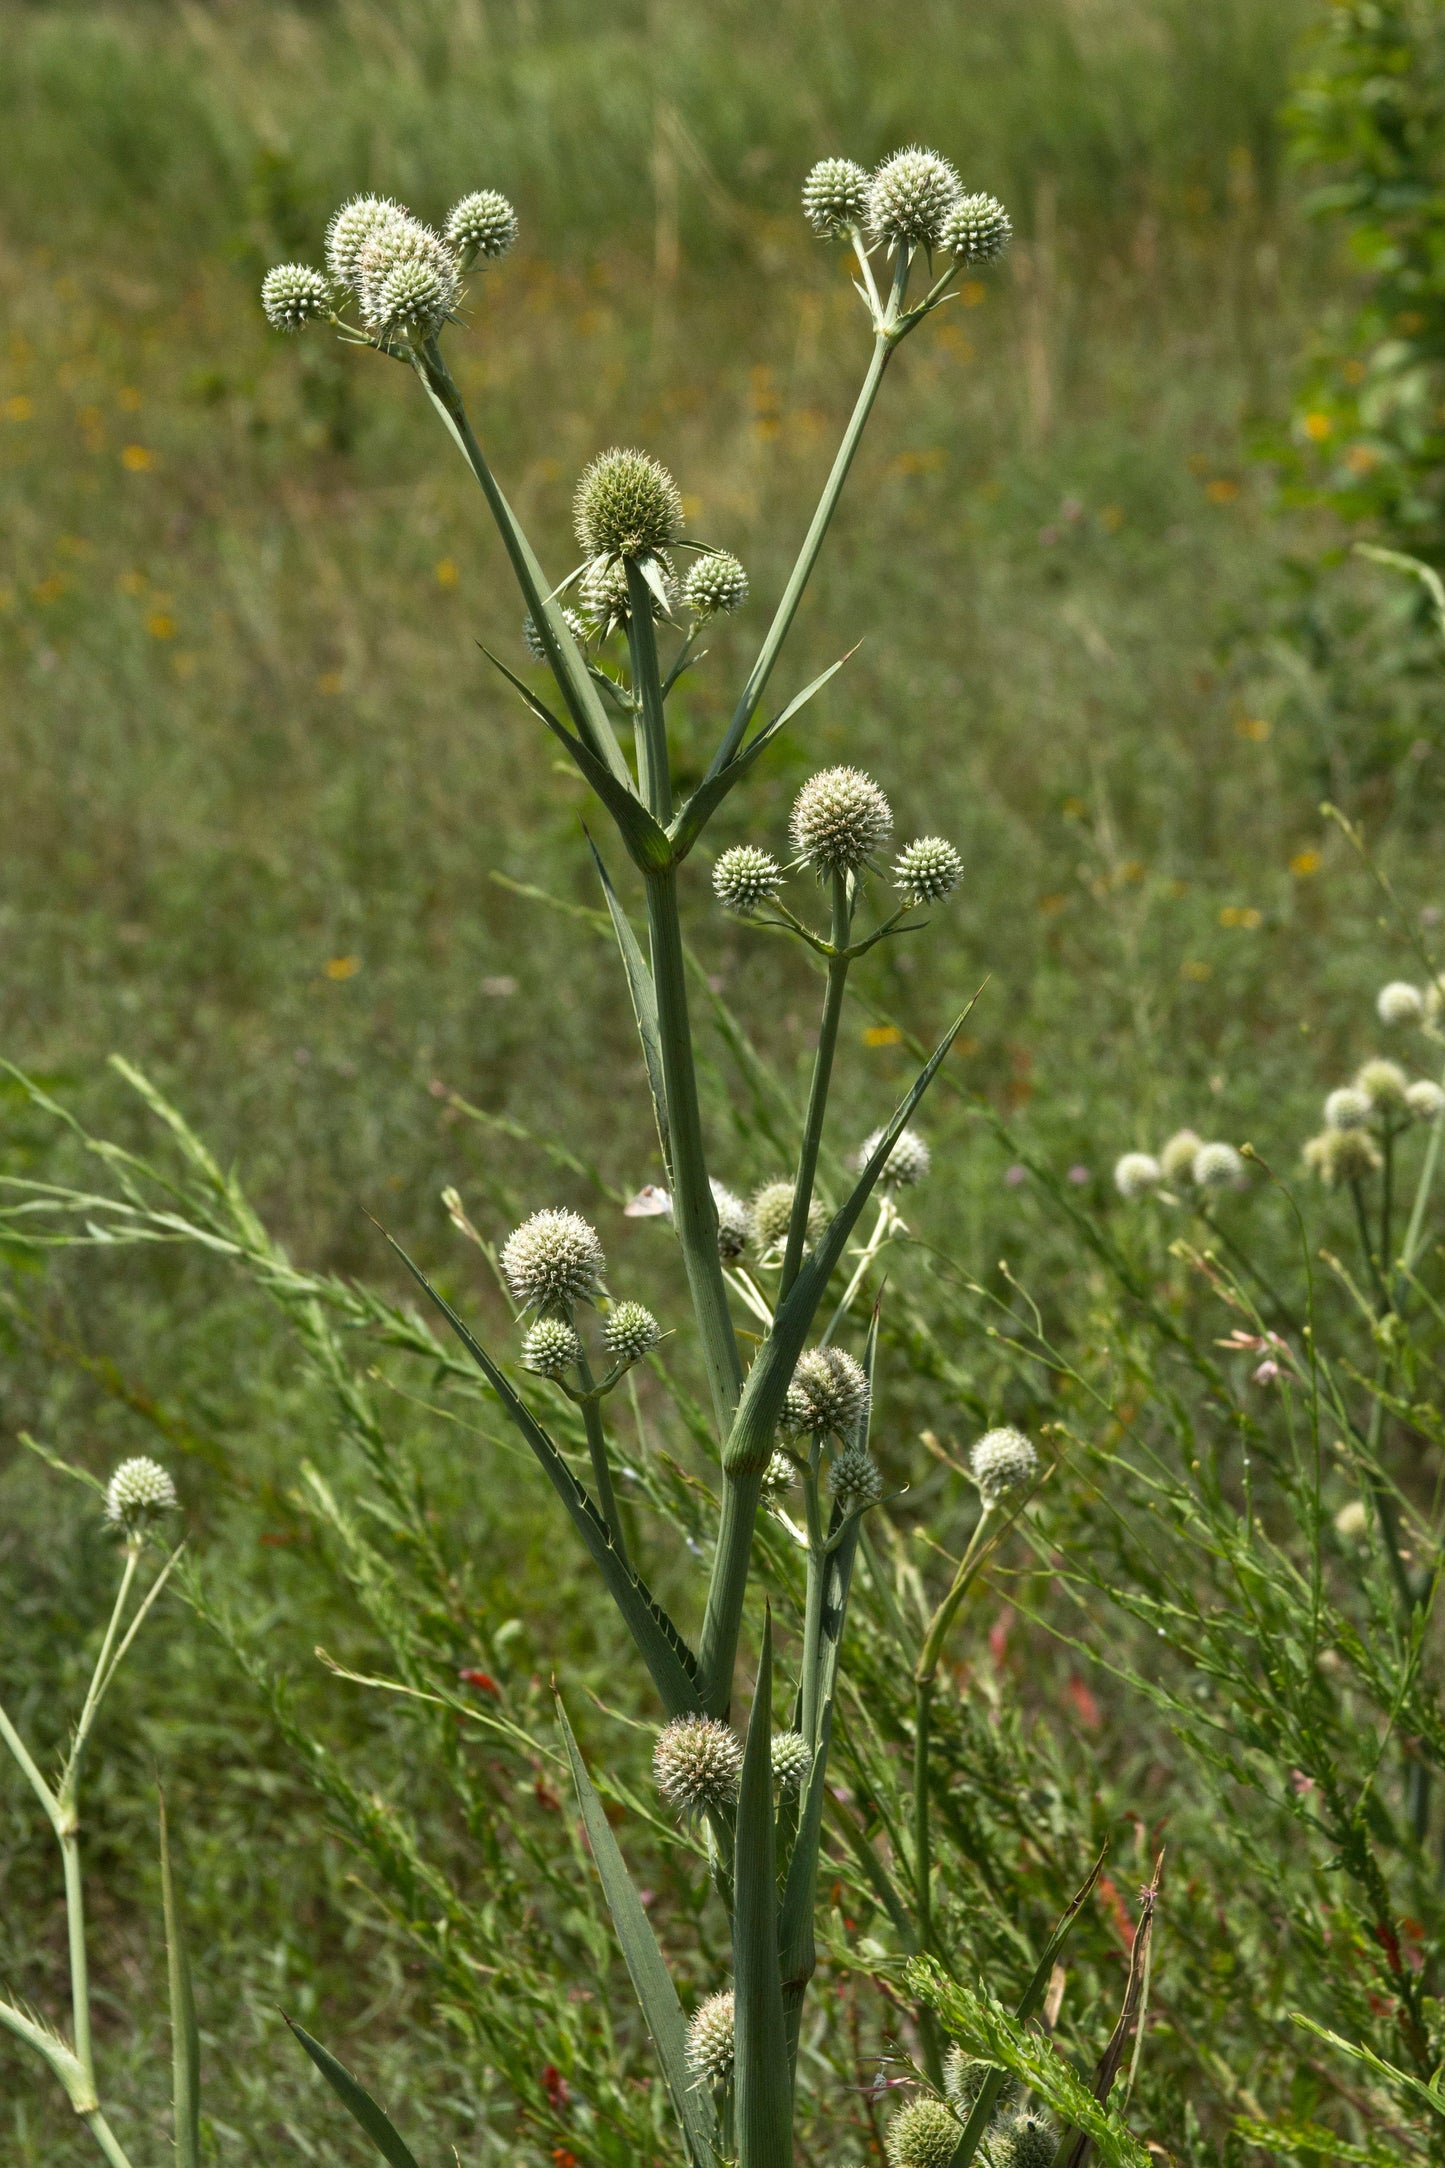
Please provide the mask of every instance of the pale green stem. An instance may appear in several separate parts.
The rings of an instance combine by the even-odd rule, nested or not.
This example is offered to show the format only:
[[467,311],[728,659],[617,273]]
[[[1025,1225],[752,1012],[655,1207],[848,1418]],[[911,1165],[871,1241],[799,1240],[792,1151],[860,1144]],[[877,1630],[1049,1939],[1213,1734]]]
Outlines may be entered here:
[[656,644],[653,594],[635,561],[625,561],[629,603],[628,638],[634,701],[637,705],[639,787],[650,812],[664,827],[671,820],[673,803],[664,707]]
[[91,1729],[109,1680],[110,1659],[119,1633],[124,1610],[139,1565],[140,1545],[130,1541],[126,1547],[124,1569],[112,1612],[92,1674],[75,1732],[70,1752],[58,1788],[58,1798],[63,1801],[74,1789]]
[[54,1829],[59,1833],[59,1806],[55,1795],[39,1770],[20,1735],[11,1722],[3,1707],[0,1705],[0,1734],[33,1789]]
[[704,1713],[723,1719],[728,1712],[739,1631],[750,1566],[751,1547],[762,1478],[762,1470],[737,1476],[725,1475],[718,1530],[702,1630],[699,1638],[698,1659],[703,1685]]
[[131,2163],[100,2109],[96,2108],[83,2116],[83,2120],[88,2124],[106,2160],[111,2164],[111,2168],[131,2168]]
[[[78,1840],[78,1825],[73,1820],[60,1833],[59,1840],[63,1864],[75,2053],[88,2079],[94,2087],[94,2068],[91,2032],[83,1885]],[[72,1817],[75,1811],[73,1801],[68,1807]]]
[[598,1502],[615,1548],[625,1561],[628,1556],[625,1535],[612,1477],[601,1406],[593,1391],[594,1380],[589,1361],[584,1353],[579,1360],[578,1366],[584,1397],[581,1403],[593,1474],[598,1494]]
[[850,875],[836,871],[832,877],[832,954],[828,959],[825,993],[777,1300],[780,1306],[790,1292],[802,1263],[832,1071],[850,961],[846,952],[851,920]]
[[814,1436],[803,1482],[808,1543],[802,1671],[802,1733],[811,1749],[818,1749],[819,1695],[819,1661],[824,1581],[828,1565],[819,1488],[819,1469],[823,1438]]

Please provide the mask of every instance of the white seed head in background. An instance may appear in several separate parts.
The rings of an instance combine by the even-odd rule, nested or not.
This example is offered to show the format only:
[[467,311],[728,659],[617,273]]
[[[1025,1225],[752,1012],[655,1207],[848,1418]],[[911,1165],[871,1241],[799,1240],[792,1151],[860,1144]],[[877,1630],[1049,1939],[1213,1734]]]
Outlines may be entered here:
[[597,1233],[582,1216],[568,1209],[544,1209],[533,1214],[507,1238],[500,1255],[503,1273],[513,1297],[524,1308],[536,1306],[547,1312],[567,1312],[575,1302],[591,1300],[605,1269],[605,1257]]
[[653,1758],[654,1774],[660,1792],[670,1804],[686,1814],[696,1814],[728,1805],[736,1796],[742,1765],[742,1747],[729,1726],[718,1719],[700,1717],[677,1717],[666,1726],[657,1739]]
[[[914,1186],[927,1178],[931,1170],[931,1151],[924,1139],[914,1130],[905,1128],[897,1138],[884,1164],[879,1184],[886,1188],[900,1188]],[[880,1144],[885,1132],[881,1127],[871,1132],[864,1140],[857,1153],[856,1164],[861,1167],[867,1164]]]
[[790,836],[797,855],[821,876],[856,871],[885,844],[892,828],[892,812],[885,794],[869,776],[851,766],[837,766],[817,773],[801,786],[790,817]]
[[1138,1150],[1124,1153],[1117,1161],[1114,1170],[1115,1186],[1121,1196],[1129,1201],[1135,1201],[1157,1189],[1163,1174],[1161,1162],[1150,1154]]
[[1369,1094],[1356,1085],[1338,1087],[1327,1096],[1324,1103],[1324,1119],[1328,1127],[1343,1130],[1364,1127],[1369,1121],[1373,1110]]
[[1165,1180],[1171,1182],[1192,1180],[1193,1163],[1203,1140],[1191,1128],[1181,1128],[1168,1139],[1161,1149],[1159,1156],[1160,1169]]
[[740,1197],[713,1178],[710,1185],[718,1220],[718,1250],[723,1262],[736,1262],[746,1250],[750,1229],[749,1209]]
[[726,1990],[708,1997],[700,2005],[687,2025],[686,2054],[689,2071],[699,2084],[718,2090],[726,2085],[732,2077],[735,2048],[734,1991]]
[[1405,1109],[1408,1079],[1404,1070],[1396,1063],[1378,1056],[1364,1063],[1354,1079],[1356,1088],[1365,1093],[1374,1112],[1395,1113]]
[[1426,995],[1410,982],[1395,981],[1387,984],[1380,990],[1376,1002],[1377,1015],[1383,1024],[1393,1028],[1416,1024],[1423,1021],[1426,1011]]
[[999,1426],[985,1433],[975,1444],[970,1455],[970,1468],[983,1503],[988,1506],[996,1505],[1011,1491],[1032,1481],[1038,1469],[1038,1457],[1034,1445],[1014,1426]]
[[1248,1180],[1246,1164],[1236,1148],[1226,1142],[1209,1141],[1201,1144],[1193,1159],[1192,1178],[1197,1187],[1206,1191],[1219,1191],[1244,1188]]
[[1431,1079],[1419,1079],[1409,1085],[1405,1095],[1407,1108],[1415,1119],[1423,1121],[1435,1121],[1445,1110],[1445,1089]]
[[868,213],[869,176],[863,167],[850,160],[835,157],[821,160],[810,171],[803,185],[802,196],[803,209],[815,234],[824,239],[845,238],[850,231],[864,227]]
[[163,1466],[147,1456],[136,1456],[123,1461],[112,1474],[105,1493],[106,1519],[132,1537],[140,1535],[153,1523],[177,1507],[178,1501],[174,1480]]
[[1382,1154],[1368,1130],[1363,1128],[1328,1128],[1305,1144],[1302,1155],[1305,1164],[1328,1188],[1365,1179],[1379,1170],[1383,1163]]

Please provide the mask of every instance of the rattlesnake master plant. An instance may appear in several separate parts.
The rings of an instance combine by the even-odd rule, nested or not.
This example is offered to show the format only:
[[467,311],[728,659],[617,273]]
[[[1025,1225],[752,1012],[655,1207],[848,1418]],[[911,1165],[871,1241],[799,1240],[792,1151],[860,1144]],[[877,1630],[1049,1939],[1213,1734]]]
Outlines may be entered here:
[[[818,236],[851,247],[873,338],[872,360],[809,532],[700,782],[678,795],[667,705],[705,623],[748,602],[748,574],[722,538],[685,532],[680,486],[649,451],[603,450],[579,477],[573,511],[580,562],[548,575],[495,477],[441,349],[444,330],[466,319],[465,272],[512,242],[510,207],[488,190],[462,199],[437,234],[388,199],[358,198],[335,215],[327,239],[327,312],[345,336],[411,369],[483,491],[522,594],[527,655],[551,674],[547,693],[497,662],[534,717],[562,745],[601,804],[643,883],[647,940],[638,941],[600,857],[597,863],[641,1037],[666,1179],[647,1211],[671,1222],[680,1250],[723,1480],[698,1633],[690,1642],[649,1590],[619,1510],[606,1404],[629,1366],[656,1355],[659,1326],[639,1304],[613,1295],[598,1234],[570,1209],[547,1202],[505,1240],[500,1266],[522,1322],[521,1366],[583,1411],[592,1484],[584,1490],[536,1408],[454,1312],[450,1321],[557,1491],[628,1627],[662,1706],[654,1775],[665,1801],[703,1824],[717,1890],[730,1916],[734,1978],[703,2003],[690,2026],[563,1718],[585,1823],[693,2167],[780,2168],[789,2158],[801,2013],[814,1965],[814,1909],[842,1636],[862,1523],[884,1487],[868,1446],[876,1324],[853,1349],[854,1303],[879,1246],[900,1223],[891,1193],[927,1174],[928,1150],[907,1125],[959,1028],[951,1027],[890,1119],[869,1137],[848,1195],[831,1211],[818,1196],[818,1171],[845,992],[852,965],[950,893],[963,871],[954,845],[934,835],[903,844],[892,873],[901,900],[869,906],[895,822],[883,787],[851,764],[819,770],[799,790],[788,829],[795,870],[824,892],[821,926],[783,901],[787,872],[761,841],[732,846],[712,869],[716,901],[745,921],[801,942],[823,965],[823,1006],[796,1165],[743,1206],[712,1172],[700,1114],[678,898],[685,866],[725,801],[834,673],[828,669],[767,720],[757,720],[891,354],[953,293],[958,272],[1002,253],[1009,220],[992,198],[968,195],[946,159],[912,146],[868,174],[844,159],[825,159],[804,182],[803,209]],[[759,1501],[800,1483],[805,1561],[802,1632],[791,1658],[795,1728],[774,1734],[772,1625],[747,1658],[757,1677],[742,1737],[730,1720]],[[981,1482],[984,1514],[920,1658],[915,1810],[921,1829],[930,1813],[926,1709],[944,1633],[986,1546],[985,1530],[1036,1470],[1032,1448],[1011,1436],[1008,1452]],[[267,279],[262,302],[279,330],[320,313],[318,274],[291,265]],[[982,2109],[966,2127],[939,2103],[918,2102],[919,2124],[939,2109],[952,2135],[937,2168],[965,2167],[989,2123]],[[931,1949],[929,1852],[921,1836],[914,1868],[918,1952]],[[850,1279],[835,1287],[851,1235],[875,1190],[879,1220]],[[594,1375],[580,1313],[600,1301],[606,1374]]]

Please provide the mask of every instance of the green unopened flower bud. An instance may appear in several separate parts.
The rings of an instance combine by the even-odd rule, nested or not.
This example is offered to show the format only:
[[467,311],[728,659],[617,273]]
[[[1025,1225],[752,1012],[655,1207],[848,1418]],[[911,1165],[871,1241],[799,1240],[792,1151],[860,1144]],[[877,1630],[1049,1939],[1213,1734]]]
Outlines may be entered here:
[[713,1178],[710,1185],[718,1220],[718,1251],[724,1262],[733,1262],[742,1256],[746,1248],[750,1230],[749,1210],[741,1198]]
[[[534,618],[529,613],[523,621],[523,639],[530,655],[538,662],[547,661],[547,653]],[[587,638],[587,628],[580,616],[570,608],[565,608],[562,613],[565,622],[575,641],[580,645]]]
[[1328,1095],[1324,1103],[1324,1116],[1327,1127],[1341,1130],[1361,1128],[1369,1122],[1373,1110],[1369,1094],[1357,1085],[1339,1087]]
[[702,622],[719,613],[730,613],[741,609],[747,600],[749,590],[746,572],[738,559],[728,552],[716,551],[697,558],[682,585],[682,600],[695,619]]
[[1380,1151],[1369,1131],[1363,1128],[1326,1128],[1322,1133],[1307,1142],[1303,1150],[1304,1163],[1330,1188],[1365,1179],[1379,1170],[1383,1163]]
[[938,247],[947,218],[961,197],[961,185],[953,167],[934,152],[915,146],[896,153],[876,170],[869,185],[868,220],[874,237],[892,245]]
[[523,1308],[536,1306],[545,1313],[566,1316],[575,1302],[591,1300],[605,1269],[605,1258],[597,1233],[581,1215],[566,1209],[546,1209],[536,1212],[507,1238],[501,1253],[502,1270],[513,1297]]
[[662,1334],[656,1318],[642,1303],[629,1300],[613,1304],[603,1322],[603,1340],[608,1351],[617,1362],[633,1364],[659,1344]]
[[825,1346],[806,1351],[798,1360],[788,1394],[789,1427],[799,1433],[834,1434],[849,1441],[869,1408],[870,1390],[866,1374],[856,1358],[840,1348]]
[[780,1509],[785,1494],[795,1481],[798,1471],[789,1454],[775,1450],[762,1479],[761,1500],[764,1505],[775,1510]]
[[411,223],[410,214],[392,199],[367,195],[351,199],[335,213],[328,227],[326,239],[326,259],[331,275],[339,284],[354,289],[357,283],[362,252],[383,228],[395,222]]
[[979,193],[962,196],[948,213],[942,228],[942,247],[962,265],[980,265],[995,261],[1004,254],[1012,238],[1011,220],[1003,205],[991,195]]
[[886,841],[892,826],[892,812],[884,793],[870,777],[852,766],[839,766],[816,773],[804,784],[795,801],[790,820],[790,837],[798,856],[821,876],[858,871]]
[[945,2102],[931,2096],[922,2096],[908,2103],[892,2118],[885,2132],[885,2149],[890,2168],[949,2168],[963,2128]]
[[813,166],[804,183],[802,193],[803,209],[814,231],[821,239],[843,238],[852,230],[861,229],[867,220],[869,176],[862,166],[844,158],[825,158]]
[[878,1503],[883,1494],[883,1476],[877,1462],[865,1448],[853,1445],[838,1453],[833,1461],[830,1473],[831,1487],[841,1513],[845,1517],[865,1511]]
[[670,1722],[659,1735],[652,1758],[657,1786],[668,1803],[688,1815],[727,1806],[737,1795],[742,1763],[742,1747],[727,1724],[709,1717],[679,1717]]
[[[884,1188],[900,1188],[913,1186],[927,1178],[931,1170],[931,1152],[925,1140],[915,1131],[905,1128],[896,1139],[885,1163],[879,1181]],[[882,1141],[884,1130],[880,1128],[870,1133],[859,1149],[857,1160],[859,1166],[866,1165]]]
[[798,1795],[808,1775],[812,1764],[812,1753],[802,1733],[792,1730],[785,1730],[772,1734],[770,1751],[773,1777],[785,1795]]
[[1376,1003],[1377,1013],[1382,1023],[1390,1028],[1420,1023],[1426,1014],[1426,996],[1420,989],[1407,982],[1397,981],[1386,984],[1379,992]]
[[558,1378],[582,1358],[582,1344],[573,1326],[562,1318],[542,1317],[528,1331],[523,1340],[522,1359],[524,1367],[536,1374],[552,1378]]
[[1122,1197],[1129,1201],[1134,1201],[1148,1194],[1157,1187],[1162,1177],[1162,1168],[1159,1160],[1147,1153],[1135,1151],[1123,1154],[1116,1163],[1114,1171],[1115,1186]]
[[1247,1181],[1246,1165],[1237,1149],[1225,1142],[1204,1142],[1195,1154],[1192,1167],[1192,1177],[1196,1186],[1206,1191],[1219,1191],[1243,1188]]
[[735,2048],[734,1993],[727,1990],[708,1997],[698,2008],[687,2027],[686,2054],[689,2070],[698,2083],[717,2090],[724,2087],[732,2077]]
[[998,2119],[989,2129],[985,2139],[988,2155],[995,2168],[1051,2168],[1059,2140],[1058,2125],[1045,2110],[1029,2108]]
[[156,1521],[177,1508],[178,1500],[173,1478],[158,1462],[146,1456],[136,1456],[123,1461],[112,1474],[105,1493],[105,1514],[108,1521],[122,1529],[128,1538],[137,1539]]
[[[626,625],[630,617],[630,596],[625,563],[618,559],[611,562],[599,561],[590,566],[579,584],[579,596],[595,628],[598,639],[605,639],[614,630]],[[666,588],[671,588],[672,565],[665,553],[659,553],[651,562],[661,574]],[[649,582],[653,619],[659,619],[665,614],[664,603]]]
[[599,455],[582,474],[574,502],[574,524],[579,541],[590,556],[639,558],[659,553],[674,539],[682,523],[682,499],[675,480],[657,460],[638,450],[615,448]]
[[1408,1110],[1414,1118],[1423,1121],[1435,1121],[1445,1110],[1445,1089],[1431,1079],[1420,1079],[1410,1084],[1405,1095]]
[[713,870],[713,886],[716,897],[725,909],[742,916],[749,916],[763,905],[774,900],[785,878],[783,869],[769,851],[757,846],[743,844],[728,848],[718,857]]
[[988,1431],[975,1443],[970,1456],[970,1469],[984,1505],[991,1507],[998,1504],[1013,1490],[1032,1481],[1038,1469],[1038,1455],[1032,1444],[1016,1427],[1002,1426]]
[[[761,1255],[781,1248],[785,1243],[790,1223],[795,1186],[789,1181],[776,1181],[765,1185],[755,1192],[749,1207],[750,1226],[754,1245]],[[810,1242],[820,1232],[823,1224],[823,1208],[815,1197],[810,1203],[807,1231]]]
[[935,836],[926,836],[914,840],[904,847],[894,866],[894,883],[915,906],[940,901],[949,895],[961,879],[963,868],[961,857],[956,848],[945,839]]
[[1182,1128],[1171,1136],[1160,1150],[1159,1159],[1161,1174],[1166,1181],[1175,1183],[1192,1179],[1194,1161],[1203,1140],[1190,1128]]
[[1366,1094],[1374,1112],[1393,1113],[1404,1110],[1408,1083],[1406,1073],[1397,1063],[1383,1058],[1375,1058],[1363,1064],[1355,1079],[1356,1087]]
[[497,191],[483,190],[464,196],[449,213],[445,228],[445,238],[457,252],[464,267],[479,258],[494,260],[507,254],[516,241],[518,230],[517,214],[509,201]]
[[273,267],[263,279],[261,291],[262,307],[273,328],[288,333],[297,331],[309,323],[327,317],[331,311],[331,288],[323,274],[308,265],[289,263]]

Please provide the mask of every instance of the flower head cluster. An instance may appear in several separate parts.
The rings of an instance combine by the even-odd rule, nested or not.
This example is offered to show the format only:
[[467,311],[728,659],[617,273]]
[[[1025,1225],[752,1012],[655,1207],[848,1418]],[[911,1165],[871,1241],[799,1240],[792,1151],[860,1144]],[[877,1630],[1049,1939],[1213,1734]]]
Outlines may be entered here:
[[857,872],[885,844],[892,827],[892,812],[885,794],[871,778],[852,766],[839,766],[816,773],[804,784],[795,801],[790,820],[790,838],[800,860],[813,868],[820,877]]
[[660,1327],[654,1315],[639,1301],[625,1300],[615,1304],[609,1309],[603,1322],[603,1340],[608,1352],[616,1362],[631,1365],[658,1345],[662,1336]]
[[1191,1170],[1192,1180],[1197,1188],[1207,1193],[1244,1188],[1247,1182],[1247,1168],[1241,1153],[1229,1143],[1216,1141],[1202,1143],[1194,1156]]
[[1146,1195],[1159,1186],[1162,1176],[1161,1161],[1150,1154],[1139,1150],[1123,1154],[1117,1161],[1114,1170],[1115,1185],[1120,1195],[1128,1201],[1134,1201]]
[[[761,1256],[781,1249],[786,1241],[793,1206],[794,1184],[786,1179],[765,1184],[755,1192],[749,1206],[750,1233],[755,1247]],[[810,1202],[807,1224],[807,1236],[811,1242],[821,1230],[824,1216],[822,1204],[815,1196]]]
[[1194,1130],[1184,1127],[1169,1137],[1156,1154],[1139,1150],[1127,1152],[1117,1160],[1114,1170],[1115,1188],[1126,1201],[1139,1201],[1165,1185],[1190,1185],[1206,1193],[1243,1188],[1247,1181],[1246,1163],[1237,1149],[1226,1142],[1202,1140]]
[[712,551],[697,558],[683,582],[681,599],[695,620],[702,622],[720,613],[731,613],[741,609],[747,600],[749,589],[746,572],[738,559],[726,551]]
[[664,1798],[681,1812],[692,1815],[729,1805],[736,1795],[742,1767],[742,1747],[730,1727],[719,1719],[698,1716],[675,1718],[662,1730],[655,1744],[653,1760],[655,1780]]
[[890,2168],[948,2168],[962,2132],[962,2126],[946,2103],[932,2095],[921,2095],[903,2106],[889,2123],[884,2135],[885,2151]]
[[1032,1481],[1038,1469],[1038,1455],[1030,1441],[1013,1426],[1001,1426],[988,1431],[975,1443],[970,1456],[970,1468],[985,1507],[997,1505],[1013,1490]]
[[732,2077],[735,2048],[734,1991],[725,1990],[704,1999],[689,2022],[686,2035],[686,2054],[689,2071],[698,2083],[716,2089],[724,2087]]
[[[625,562],[619,558],[614,560],[598,559],[590,564],[579,585],[579,596],[597,638],[605,639],[615,630],[626,625],[631,615],[631,603]],[[670,591],[673,565],[665,553],[659,553],[649,561],[653,577],[648,582],[653,618],[658,619],[666,613],[664,598]]]
[[774,900],[785,879],[784,870],[766,849],[749,844],[731,846],[719,855],[713,870],[713,891],[723,908],[740,916],[749,917],[764,905]]
[[894,882],[911,907],[941,901],[949,895],[962,877],[963,866],[960,854],[952,843],[941,837],[928,836],[915,839],[903,848],[894,866]]
[[595,458],[581,476],[574,502],[574,523],[579,542],[591,558],[643,559],[657,556],[676,537],[682,522],[682,499],[676,483],[659,461],[638,450],[614,448]]
[[536,1212],[508,1237],[501,1251],[502,1270],[513,1297],[523,1309],[536,1307],[545,1315],[569,1319],[573,1304],[593,1299],[605,1268],[605,1257],[597,1233],[582,1216],[568,1209],[546,1209]]
[[832,1434],[850,1441],[869,1408],[870,1392],[867,1376],[857,1359],[843,1350],[830,1345],[806,1351],[798,1360],[786,1397],[783,1421],[784,1428],[796,1434]]
[[177,1507],[178,1499],[173,1478],[159,1463],[146,1456],[136,1456],[123,1461],[113,1473],[105,1490],[105,1513],[107,1520],[120,1529],[132,1540],[139,1538],[156,1521]]
[[392,199],[373,195],[354,196],[337,210],[328,225],[325,243],[327,275],[302,264],[285,264],[269,270],[262,284],[262,306],[273,327],[289,332],[331,314],[340,293],[357,299],[365,324],[379,344],[388,345],[400,338],[433,336],[454,313],[461,298],[460,274],[479,258],[493,259],[506,253],[516,239],[517,216],[505,198],[493,191],[479,191],[462,198],[449,215],[444,236],[435,232]]
[[[896,1139],[886,1160],[879,1181],[884,1188],[900,1188],[913,1186],[927,1178],[931,1170],[931,1151],[923,1137],[910,1128],[905,1128]],[[867,1164],[882,1141],[885,1131],[880,1128],[873,1131],[865,1138],[857,1153],[857,1162],[860,1167]]]
[[854,161],[836,157],[822,159],[810,170],[802,190],[803,211],[817,236],[843,241],[866,232],[871,242],[910,249],[917,246],[945,251],[959,266],[988,264],[1003,255],[1013,235],[1006,208],[988,193],[965,193],[954,167],[937,153],[915,144],[892,154],[870,175]]
[[[1410,1079],[1400,1064],[1378,1055],[1363,1063],[1353,1080],[1330,1091],[1324,1102],[1324,1129],[1304,1144],[1303,1163],[1331,1188],[1363,1181],[1383,1167],[1380,1140],[1399,1133],[1400,1126],[1413,1121],[1433,1123],[1445,1115],[1445,1089],[1429,1078]],[[1405,996],[1417,996],[1419,1016],[1426,1012],[1429,998],[1401,982],[1383,988],[1376,1006],[1386,1023],[1418,1020]]]
[[718,1249],[723,1262],[735,1262],[745,1251],[750,1230],[749,1208],[740,1197],[713,1178],[710,1185],[718,1221]]
[[354,274],[351,280],[365,323],[383,340],[405,333],[434,334],[453,312],[460,298],[460,280],[455,258],[440,235],[408,214],[393,210],[390,216],[375,221],[355,256]]

